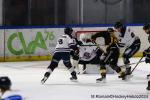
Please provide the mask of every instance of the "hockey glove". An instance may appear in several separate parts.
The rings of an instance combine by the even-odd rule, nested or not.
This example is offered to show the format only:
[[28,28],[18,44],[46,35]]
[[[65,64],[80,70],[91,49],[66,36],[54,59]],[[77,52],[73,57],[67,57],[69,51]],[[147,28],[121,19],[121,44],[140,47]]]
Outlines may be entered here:
[[91,39],[87,39],[86,42],[92,42],[92,40]]
[[149,53],[147,49],[143,51],[143,57],[144,57]]
[[147,55],[145,59],[145,63],[150,63],[150,54],[148,55]]

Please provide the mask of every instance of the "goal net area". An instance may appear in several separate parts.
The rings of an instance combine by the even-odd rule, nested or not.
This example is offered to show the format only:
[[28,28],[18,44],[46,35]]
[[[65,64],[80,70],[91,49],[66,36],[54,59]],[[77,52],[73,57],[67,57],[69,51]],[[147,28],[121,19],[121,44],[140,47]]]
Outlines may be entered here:
[[91,36],[101,31],[76,31],[75,34],[78,39],[79,39],[81,34],[87,35],[91,35]]
[[[91,39],[92,35],[96,34],[97,33],[102,31],[103,30],[99,31],[93,31],[95,30],[91,31],[93,30],[89,31],[78,31],[75,33],[76,37],[79,41],[81,40],[81,36],[83,36],[83,35],[90,39]],[[96,41],[96,45],[97,45],[102,49],[105,51],[106,47],[105,49],[105,41],[103,37],[100,37],[96,38],[96,39],[95,43]],[[88,45],[91,46],[93,45]]]
[[[82,73],[85,72],[83,73],[92,74],[97,74],[99,73],[100,65],[99,63],[91,62],[86,64],[84,64],[82,63],[81,65],[80,60],[81,60],[80,57],[82,58],[82,55],[80,55],[81,52],[83,52],[87,54],[85,55],[88,55],[88,53],[93,50],[94,46],[97,47],[97,46],[99,47],[104,51],[106,51],[105,41],[103,37],[100,37],[96,38],[96,44],[87,44],[89,45],[85,44],[87,45],[84,44],[79,47],[79,59],[78,65],[75,66],[78,66],[78,70]],[[78,31],[75,33],[77,40],[78,40],[82,42],[82,38],[83,36],[87,38],[87,39],[91,39],[91,36],[97,33],[102,32],[100,31]],[[114,71],[109,67],[107,67],[107,73],[114,73]],[[86,50],[89,51],[89,52],[86,53],[86,51]],[[90,53],[89,56],[91,56]],[[87,50],[88,48],[89,50]],[[91,61],[93,61],[92,59]],[[86,61],[84,62],[86,63]]]

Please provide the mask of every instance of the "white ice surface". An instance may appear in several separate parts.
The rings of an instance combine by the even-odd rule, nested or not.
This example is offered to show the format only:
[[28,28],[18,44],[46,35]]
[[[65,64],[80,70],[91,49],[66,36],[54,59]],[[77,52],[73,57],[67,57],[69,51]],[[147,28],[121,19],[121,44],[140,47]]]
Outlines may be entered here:
[[[1,62],[0,65],[0,76],[1,76],[5,75],[10,77],[13,83],[12,88],[13,91],[16,91],[21,94],[27,99],[25,100],[150,100],[150,92],[146,90],[147,84],[146,75],[149,74],[150,70],[150,64],[140,63],[133,73],[133,77],[132,79],[128,81],[124,81],[120,79],[119,79],[117,74],[108,74],[107,77],[107,82],[105,83],[96,83],[96,79],[100,77],[101,76],[97,74],[89,75],[86,74],[82,75],[78,75],[78,82],[73,82],[69,81],[70,75],[69,71],[66,68],[61,67],[64,65],[60,64],[59,66],[62,66],[59,68],[55,69],[51,76],[50,77],[43,86],[40,82],[46,70],[46,68],[49,64],[51,62],[47,61],[39,61],[37,62]],[[148,98],[118,98],[111,97],[116,95],[119,96],[128,96],[126,95],[133,96],[148,96]],[[139,58],[131,59],[131,63],[136,62],[138,62]],[[100,98],[100,96],[104,96],[102,95],[111,96],[108,98]],[[122,62],[118,63],[122,65]],[[132,65],[132,69],[134,66],[136,65]],[[93,98],[90,96],[96,96]],[[96,97],[97,94],[98,97]]]

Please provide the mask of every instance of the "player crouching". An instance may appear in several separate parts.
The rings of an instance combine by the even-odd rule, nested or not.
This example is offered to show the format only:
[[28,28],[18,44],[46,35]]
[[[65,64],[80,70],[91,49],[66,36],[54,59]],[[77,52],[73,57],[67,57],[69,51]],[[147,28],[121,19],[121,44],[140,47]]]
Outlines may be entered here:
[[86,73],[86,64],[97,64],[95,65],[99,64],[100,66],[100,59],[101,55],[105,52],[95,44],[91,39],[91,35],[89,34],[81,34],[80,36],[80,40],[82,43],[79,47],[79,55],[78,64],[84,65],[83,66],[82,72],[79,73],[84,73],[82,74]]

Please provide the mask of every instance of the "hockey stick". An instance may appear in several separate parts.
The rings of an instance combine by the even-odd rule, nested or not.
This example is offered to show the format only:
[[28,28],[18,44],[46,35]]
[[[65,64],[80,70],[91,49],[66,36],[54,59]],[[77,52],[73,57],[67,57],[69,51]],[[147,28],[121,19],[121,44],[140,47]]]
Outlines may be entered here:
[[82,46],[106,46],[104,45],[94,44],[96,45],[79,45]]
[[143,55],[132,70],[131,73],[132,74],[135,69],[141,61],[143,59]]
[[144,61],[140,61],[135,63],[131,63],[122,65],[117,66],[120,67],[128,65],[133,65],[139,63],[145,62],[145,59]]
[[[137,61],[137,65],[136,63],[132,63],[132,64],[136,64],[134,68],[131,70],[130,77],[130,78],[134,75],[131,75],[135,69],[138,65],[140,63],[145,61],[140,61],[143,59],[143,55],[138,62]],[[130,64],[125,64],[128,65],[132,65]],[[127,75],[126,73],[125,75]],[[120,77],[119,76],[119,78],[120,78]],[[128,78],[129,78],[129,77],[128,76]]]

